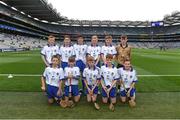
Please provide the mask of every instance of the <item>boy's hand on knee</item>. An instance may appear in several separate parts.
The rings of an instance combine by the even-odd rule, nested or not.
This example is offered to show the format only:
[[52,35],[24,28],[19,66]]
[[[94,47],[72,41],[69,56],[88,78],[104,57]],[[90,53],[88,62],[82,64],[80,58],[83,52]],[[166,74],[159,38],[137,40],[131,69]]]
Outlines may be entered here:
[[91,90],[90,89],[89,93],[92,97],[93,94],[93,91]]
[[46,91],[46,90],[45,86],[42,86],[41,89],[42,91]]
[[57,96],[61,96],[62,94],[62,90],[60,88],[57,93]]
[[130,97],[130,91],[127,92],[127,97]]

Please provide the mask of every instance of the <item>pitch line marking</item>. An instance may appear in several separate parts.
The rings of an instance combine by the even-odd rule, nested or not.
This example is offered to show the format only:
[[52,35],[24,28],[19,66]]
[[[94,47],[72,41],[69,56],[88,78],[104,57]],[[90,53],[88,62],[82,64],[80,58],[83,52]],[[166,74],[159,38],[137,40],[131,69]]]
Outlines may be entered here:
[[[7,76],[11,75],[17,77],[39,77],[43,75],[37,74],[0,74],[0,76]],[[136,75],[139,77],[176,77],[180,76],[180,74],[176,75],[151,75],[145,74],[147,75]]]

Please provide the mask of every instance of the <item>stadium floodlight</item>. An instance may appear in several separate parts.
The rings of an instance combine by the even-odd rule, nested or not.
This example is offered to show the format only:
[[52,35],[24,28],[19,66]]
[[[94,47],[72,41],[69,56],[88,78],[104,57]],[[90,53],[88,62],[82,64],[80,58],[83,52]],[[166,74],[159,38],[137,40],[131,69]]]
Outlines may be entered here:
[[82,26],[87,27],[91,26],[88,24],[83,24]]
[[22,10],[20,13],[24,15],[25,15],[25,14]]
[[66,26],[70,26],[70,24],[64,23],[60,24]]
[[55,22],[51,22],[51,24],[59,25],[58,24],[60,23]]
[[6,6],[9,6],[7,4],[2,1],[0,1],[0,3]]
[[49,22],[45,20],[41,20],[41,22],[48,23],[49,23]]
[[33,19],[39,21],[39,19],[37,18],[35,18]]
[[15,7],[11,7],[13,10],[18,11]]
[[29,14],[28,17],[32,18],[31,14],[30,16]]
[[180,23],[174,23],[171,25],[180,25]]

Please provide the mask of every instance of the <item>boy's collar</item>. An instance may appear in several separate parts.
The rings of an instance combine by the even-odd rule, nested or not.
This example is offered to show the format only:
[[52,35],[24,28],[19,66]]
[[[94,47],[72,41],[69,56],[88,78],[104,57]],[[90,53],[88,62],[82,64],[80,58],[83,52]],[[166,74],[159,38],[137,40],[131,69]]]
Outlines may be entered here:
[[52,46],[56,46],[56,44],[50,45],[48,42],[47,46],[49,47]]
[[[133,67],[131,65],[130,70],[127,71],[130,71],[132,72],[133,71]],[[124,70],[126,70],[124,66],[123,69]]]
[[[112,64],[112,68],[116,67],[114,66],[116,65]],[[108,67],[107,63],[105,66]]]
[[[96,68],[95,64],[93,67],[93,70],[97,69]],[[88,68],[91,69],[89,65],[88,64]]]
[[127,48],[128,46],[127,42],[125,47],[123,47],[123,46],[120,42],[120,46],[123,48]]

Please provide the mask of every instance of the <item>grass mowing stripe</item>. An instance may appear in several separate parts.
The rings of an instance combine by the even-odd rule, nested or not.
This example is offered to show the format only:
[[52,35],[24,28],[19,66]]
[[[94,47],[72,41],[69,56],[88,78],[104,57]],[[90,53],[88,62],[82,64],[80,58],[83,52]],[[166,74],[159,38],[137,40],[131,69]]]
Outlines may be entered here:
[[128,104],[123,104],[118,101],[120,100],[118,100],[116,105],[115,106],[115,111],[113,112],[108,109],[108,105],[104,104],[101,103],[101,97],[99,96],[97,101],[100,105],[101,109],[98,111],[93,108],[93,104],[87,103],[86,101],[86,97],[83,97],[78,105],[73,108],[65,109],[59,107],[55,105],[51,106],[50,107],[47,103],[47,98],[40,92],[0,92],[1,96],[0,103],[1,103],[0,110],[0,118],[2,119],[6,118],[13,119],[13,118],[20,119],[34,119],[32,118],[43,119],[43,118],[50,119],[64,119],[81,119],[79,118],[86,119],[123,119],[127,118],[132,119],[136,119],[140,118],[151,119],[155,118],[158,119],[172,119],[172,118],[176,119],[180,118],[180,105],[179,101],[180,97],[180,92],[176,92],[152,93],[137,93],[137,104],[136,108],[129,108]]
[[[43,75],[37,74],[0,74],[0,76],[7,76],[12,75],[16,77],[36,77],[37,76],[38,77]],[[180,75],[155,75],[149,74],[151,75],[146,74],[148,75],[136,75],[139,77],[176,77],[180,76]]]

